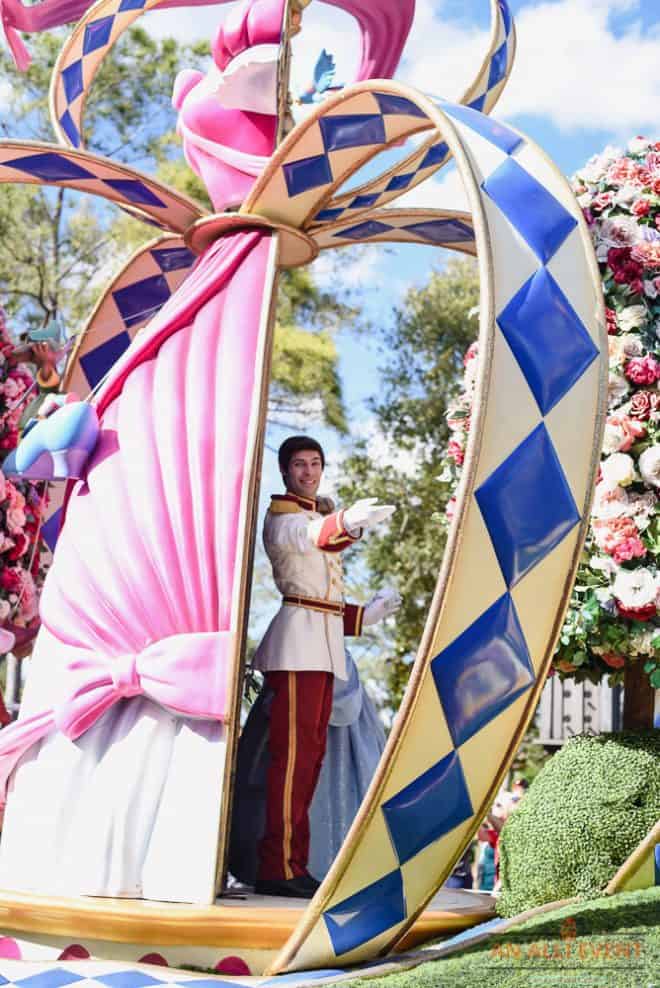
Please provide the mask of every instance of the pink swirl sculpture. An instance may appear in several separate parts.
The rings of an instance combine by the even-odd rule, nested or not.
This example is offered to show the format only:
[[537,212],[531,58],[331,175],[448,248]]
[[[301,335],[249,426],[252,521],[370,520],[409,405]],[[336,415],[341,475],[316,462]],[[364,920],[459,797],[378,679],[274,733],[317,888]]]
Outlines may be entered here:
[[[64,526],[42,599],[42,625],[19,721],[0,734],[0,782],[13,774],[0,854],[0,885],[38,892],[162,898],[177,901],[212,902],[225,736],[226,675],[237,640],[237,573],[246,466],[254,441],[253,392],[258,383],[257,350],[274,280],[270,233],[257,231],[228,235],[208,248],[185,283],[115,366],[95,402],[103,430],[85,480],[72,485]],[[200,76],[188,75],[176,85],[187,156],[219,205],[248,188],[255,177],[241,171],[242,156],[270,155],[275,141],[275,118],[217,106]],[[251,46],[279,42],[284,0],[245,2],[212,46],[218,70]]]

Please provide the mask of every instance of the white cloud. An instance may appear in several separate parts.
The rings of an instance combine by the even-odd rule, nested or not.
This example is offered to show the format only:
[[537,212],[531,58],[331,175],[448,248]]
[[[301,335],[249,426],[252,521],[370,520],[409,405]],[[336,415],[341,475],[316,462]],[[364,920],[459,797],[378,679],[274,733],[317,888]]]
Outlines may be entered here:
[[[528,3],[515,14],[518,42],[513,72],[495,112],[498,116],[511,118],[524,113],[544,117],[566,133],[582,129],[603,129],[627,135],[642,131],[652,133],[658,129],[658,106],[660,102],[660,19],[654,30],[643,29],[635,16],[641,11],[641,0],[545,0],[537,4]],[[431,0],[419,0],[415,21],[398,77],[416,88],[450,99],[458,98],[476,73],[488,45],[489,33],[461,20],[443,20],[441,6]],[[625,25],[614,33],[613,15],[627,14]]]
[[660,23],[653,32],[644,32],[638,22],[629,23],[623,32],[614,34],[611,19],[613,14],[622,12],[637,13],[640,9],[639,0],[556,0],[524,8],[516,20],[518,31],[518,51],[512,78],[505,91],[498,109],[500,115],[512,116],[523,113],[545,116],[564,132],[582,129],[606,129],[628,135],[645,130],[657,130],[660,99]]

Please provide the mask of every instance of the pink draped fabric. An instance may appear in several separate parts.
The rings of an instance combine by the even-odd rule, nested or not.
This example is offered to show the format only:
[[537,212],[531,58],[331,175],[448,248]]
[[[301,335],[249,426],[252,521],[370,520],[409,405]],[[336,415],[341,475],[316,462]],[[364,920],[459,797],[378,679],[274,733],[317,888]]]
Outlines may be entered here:
[[241,500],[252,419],[255,370],[264,297],[270,299],[271,287],[267,277],[270,234],[253,231],[229,236],[210,247],[183,286],[115,366],[98,400],[102,432],[85,479],[73,484],[63,528],[41,600],[41,621],[52,647],[51,661],[61,666],[62,699],[51,710],[22,708],[19,721],[0,732],[0,787],[6,781],[22,752],[58,725],[74,738],[89,727],[119,698],[144,693],[179,714],[220,719],[225,712],[227,657],[236,630],[233,619]]

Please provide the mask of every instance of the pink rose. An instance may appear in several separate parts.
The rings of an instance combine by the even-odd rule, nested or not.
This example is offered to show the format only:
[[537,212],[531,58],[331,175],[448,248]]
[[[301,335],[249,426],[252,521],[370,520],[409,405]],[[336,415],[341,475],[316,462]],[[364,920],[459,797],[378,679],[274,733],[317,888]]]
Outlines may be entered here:
[[608,307],[607,306],[605,310],[606,316],[607,331],[608,335],[616,335],[618,332],[618,328],[616,312]]
[[20,508],[9,508],[6,515],[6,519],[8,531],[12,534],[22,533],[26,523],[26,517],[24,511]]
[[619,429],[622,435],[622,438],[618,446],[618,451],[624,452],[628,452],[635,442],[646,435],[647,429],[640,421],[637,421],[625,415],[615,415],[608,418],[608,425]]
[[615,562],[619,564],[637,558],[643,558],[646,554],[647,550],[641,540],[637,536],[632,538],[628,538],[617,544],[614,548],[611,554]]
[[463,464],[465,454],[462,446],[454,440],[450,440],[447,449],[447,455],[459,466]]
[[642,198],[633,203],[631,212],[638,217],[644,217],[648,215],[650,211],[650,200]]
[[635,384],[640,385],[649,385],[660,379],[660,364],[651,354],[644,357],[632,357],[626,364],[624,368],[624,373],[627,378]]
[[457,502],[456,498],[452,497],[447,504],[445,509],[446,517],[451,521],[455,514]]
[[591,204],[591,208],[593,212],[601,212],[611,204],[613,200],[613,194],[610,192],[602,192],[593,197]]

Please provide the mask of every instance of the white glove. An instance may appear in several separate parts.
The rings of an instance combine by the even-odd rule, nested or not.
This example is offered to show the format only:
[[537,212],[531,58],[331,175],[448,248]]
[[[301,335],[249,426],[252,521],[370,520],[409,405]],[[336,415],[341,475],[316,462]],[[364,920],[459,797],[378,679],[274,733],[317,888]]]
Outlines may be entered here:
[[361,529],[369,528],[390,517],[396,509],[394,505],[379,505],[374,497],[359,500],[353,505],[344,511],[344,525],[351,535],[356,536]]
[[395,589],[389,588],[384,588],[378,592],[364,608],[363,617],[363,625],[367,626],[375,624],[394,613],[401,605],[402,599],[399,593]]

